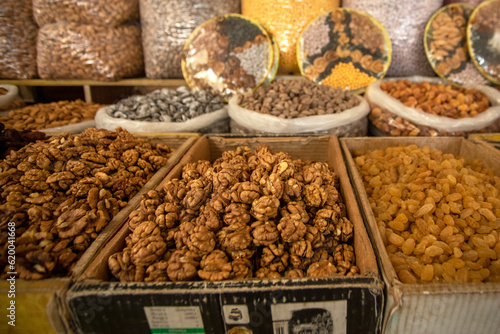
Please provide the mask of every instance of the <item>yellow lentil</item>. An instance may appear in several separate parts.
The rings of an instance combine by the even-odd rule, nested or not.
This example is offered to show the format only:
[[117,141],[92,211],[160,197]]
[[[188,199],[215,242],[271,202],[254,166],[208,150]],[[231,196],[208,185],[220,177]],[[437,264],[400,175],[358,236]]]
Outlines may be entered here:
[[376,78],[369,75],[363,72],[356,68],[353,64],[349,62],[350,63],[339,63],[332,69],[331,74],[321,81],[321,84],[327,85],[331,87],[344,89],[349,90],[355,90],[367,87],[369,85],[377,80]]
[[291,0],[241,0],[241,7],[242,14],[260,21],[266,28],[269,33],[276,39],[280,49],[279,69],[278,70],[280,74],[299,73],[299,69],[297,64],[296,45],[300,33],[307,23],[322,13],[331,11],[338,8],[339,0],[317,0],[313,1]]

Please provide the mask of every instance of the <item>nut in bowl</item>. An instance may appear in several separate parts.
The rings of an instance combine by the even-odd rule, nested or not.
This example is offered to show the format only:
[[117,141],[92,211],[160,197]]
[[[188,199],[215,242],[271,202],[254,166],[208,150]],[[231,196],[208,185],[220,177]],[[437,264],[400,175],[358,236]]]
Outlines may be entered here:
[[299,67],[302,75],[311,81],[355,92],[361,92],[370,84],[382,78],[390,66],[392,50],[389,37],[383,26],[368,14],[349,9],[338,9],[334,11],[321,14],[304,28],[297,45],[297,54]]

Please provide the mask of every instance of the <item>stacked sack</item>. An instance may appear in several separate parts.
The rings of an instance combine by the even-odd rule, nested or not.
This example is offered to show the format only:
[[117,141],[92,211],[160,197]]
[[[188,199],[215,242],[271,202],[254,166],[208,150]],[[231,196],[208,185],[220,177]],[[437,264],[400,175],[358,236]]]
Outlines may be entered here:
[[36,64],[36,49],[37,27],[33,19],[31,0],[2,0],[0,8],[0,78],[9,79],[30,79],[36,77],[37,73]]
[[38,74],[43,79],[74,79],[108,81],[118,80],[125,77],[134,77],[142,75],[144,67],[140,27],[137,22],[139,15],[138,4],[137,0],[114,0],[105,2],[97,0],[33,0],[33,15],[36,22],[40,27],[37,44],[37,56]]
[[151,79],[172,78],[182,78],[181,57],[183,48],[192,31],[203,22],[215,16],[240,12],[240,0],[220,0],[216,1],[210,0],[201,1],[195,0],[139,0],[141,17],[142,33],[142,40],[145,58],[145,67],[146,77]]

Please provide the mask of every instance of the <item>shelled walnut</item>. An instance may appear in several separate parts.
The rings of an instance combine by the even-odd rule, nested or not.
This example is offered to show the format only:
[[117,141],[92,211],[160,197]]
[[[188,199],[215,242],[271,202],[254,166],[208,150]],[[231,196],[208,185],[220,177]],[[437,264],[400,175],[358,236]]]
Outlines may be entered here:
[[[18,151],[14,151],[4,160],[0,162],[0,263],[3,277],[9,270],[7,259],[7,227],[10,222],[15,222],[17,270],[21,279],[37,279],[67,275],[90,244],[114,217],[168,159],[171,150],[165,145],[155,144],[146,139],[140,139],[121,129],[114,132],[91,128],[80,134],[63,134],[29,144]],[[143,278],[146,274],[146,268],[161,258],[166,249],[161,233],[161,225],[151,221],[142,222],[147,215],[135,219],[135,231],[129,237],[137,246],[114,256],[110,261],[112,271],[126,279]],[[149,198],[140,205],[152,210],[148,217],[153,218],[160,199]],[[132,164],[127,153],[132,150],[137,154]],[[148,163],[147,168],[139,167],[142,161]]]
[[[161,188],[151,191],[144,195],[138,209],[131,213],[128,223],[131,233],[126,239],[125,249],[109,258],[109,268],[114,277],[122,281],[140,281],[141,274],[148,281],[166,279],[165,273],[171,281],[246,279],[254,277],[267,279],[308,277],[326,277],[358,274],[359,270],[355,265],[353,242],[353,225],[346,216],[345,205],[338,189],[338,177],[326,163],[294,160],[286,152],[273,153],[267,145],[261,144],[253,152],[247,147],[239,147],[234,151],[226,151],[212,164],[207,161],[200,161],[183,166],[180,179],[171,179]],[[163,249],[153,245],[150,239],[158,240],[158,231],[167,246],[168,259],[160,254]],[[132,254],[132,261],[124,261],[122,254]],[[141,253],[139,247],[147,248]],[[140,260],[137,254],[144,254]]]

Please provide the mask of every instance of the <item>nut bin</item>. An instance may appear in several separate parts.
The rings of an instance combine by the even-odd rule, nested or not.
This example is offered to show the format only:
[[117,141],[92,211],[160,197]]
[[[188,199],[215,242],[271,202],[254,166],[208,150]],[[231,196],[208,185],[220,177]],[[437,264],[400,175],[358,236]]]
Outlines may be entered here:
[[[463,138],[341,138],[341,144],[369,234],[374,245],[387,289],[387,301],[384,319],[384,333],[414,333],[433,332],[446,333],[495,332],[500,324],[496,311],[500,305],[500,267],[498,259],[499,244],[497,234],[500,212],[499,178],[500,172],[500,157],[491,154],[481,146]],[[470,192],[472,188],[484,190],[481,194]],[[374,202],[370,197],[384,195]],[[359,173],[358,165],[363,171],[363,175]],[[380,163],[372,164],[376,159]],[[369,182],[366,189],[364,182]],[[365,154],[377,150],[370,155]]]
[[[78,278],[104,245],[119,229],[128,215],[139,203],[141,195],[157,185],[198,138],[196,134],[147,134],[144,138],[151,141],[164,148],[169,147],[172,151],[168,159],[149,180],[143,187],[128,186],[122,191],[119,185],[111,190],[118,196],[116,191],[127,192],[134,189],[138,195],[123,201],[108,197],[110,191],[103,187],[85,190],[85,182],[68,179],[70,172],[52,173],[45,182],[37,182],[30,178],[37,172],[50,174],[45,168],[50,168],[51,159],[38,155],[37,163],[18,184],[9,184],[2,187],[3,192],[10,191],[7,203],[1,204],[4,220],[2,224],[2,263],[4,268],[7,260],[7,226],[10,221],[16,222],[25,215],[21,210],[13,216],[8,207],[22,196],[23,184],[30,184],[35,189],[49,184],[55,189],[66,185],[70,187],[69,192],[74,192],[76,185],[80,185],[83,198],[88,194],[89,205],[93,205],[91,197],[97,199],[97,217],[100,223],[86,216],[95,211],[79,200],[77,204],[83,205],[80,209],[75,209],[71,202],[71,197],[58,196],[43,204],[46,199],[39,194],[50,196],[50,188],[43,193],[34,191],[26,200],[24,207],[32,205],[28,212],[31,222],[29,229],[34,232],[30,234],[26,225],[16,223],[16,261],[15,265],[16,277],[16,316],[17,322],[14,331],[4,321],[0,326],[1,332],[23,333],[32,332],[35,325],[45,332],[50,332],[49,328],[56,332],[72,331],[72,326],[63,300],[67,290],[72,282]],[[104,135],[104,130],[89,129],[82,135],[70,135],[76,139],[70,139],[68,134],[53,135],[46,142],[62,141],[61,146],[75,140],[83,147],[91,141],[89,137],[102,135],[98,142],[110,144],[110,135]],[[81,157],[94,167],[96,177],[87,177],[89,182],[106,183],[106,178],[111,179],[102,168],[97,171],[103,157],[98,159],[98,153],[85,152]],[[53,222],[51,208],[58,207],[58,202],[74,208],[60,213],[55,224],[56,232],[52,234],[36,229],[39,225]],[[3,280],[0,284],[0,305],[8,305],[9,281]],[[73,174],[90,168],[80,161],[73,159],[65,165],[73,164]],[[15,156],[21,156],[31,147],[36,148],[42,142],[37,142],[11,154],[10,159]],[[71,220],[70,214],[82,215],[86,218],[70,224]],[[56,147],[47,147],[47,152],[57,153]],[[23,300],[29,300],[30,308],[23,308]],[[45,221],[37,223],[37,215],[43,215]],[[124,135],[129,144],[135,145],[130,136]],[[29,168],[29,162],[23,162],[21,169]],[[81,222],[85,223],[85,229],[81,229]],[[56,168],[64,163],[54,163]],[[13,172],[9,168],[3,174]],[[122,203],[118,208],[114,205],[118,202]],[[4,160],[2,169],[9,160]],[[113,208],[113,212],[109,213],[108,207]],[[58,176],[62,181],[54,181]],[[55,275],[48,275],[49,270]],[[70,147],[64,152],[70,152]],[[104,160],[114,160],[108,157]],[[9,178],[14,181],[15,176]],[[2,276],[7,277],[5,271]],[[111,148],[108,153],[113,153]]]
[[[127,223],[105,247],[68,294],[67,301],[82,333],[112,331],[120,328],[126,332],[153,331],[196,331],[208,333],[236,332],[238,327],[258,333],[272,333],[273,329],[288,332],[299,327],[297,321],[308,322],[306,313],[319,311],[340,332],[374,332],[378,331],[382,301],[382,287],[379,283],[373,254],[358,213],[336,137],[331,136],[311,137],[229,137],[205,136],[199,140],[157,188],[144,196],[140,208],[130,215]],[[251,182],[243,182],[233,185],[232,191],[224,187],[234,178],[247,172],[238,168],[240,174],[227,173],[229,157],[234,164],[246,152],[245,145],[254,150],[258,147],[259,161],[271,167],[273,163],[271,154],[263,144],[267,144],[273,152],[283,158],[290,154],[291,159],[314,160],[316,167],[329,165],[338,176],[340,195],[345,203],[348,220],[352,222],[354,229],[354,244],[339,247],[336,260],[350,262],[355,254],[357,266],[342,271],[328,259],[328,250],[310,253],[307,247],[294,249],[288,260],[288,246],[273,244],[275,238],[285,238],[285,243],[293,243],[300,234],[304,225],[287,224],[297,218],[303,219],[308,213],[290,203],[283,212],[295,212],[290,216],[282,217],[279,226],[274,225],[273,217],[280,202],[275,195],[259,195],[260,187]],[[175,205],[158,205],[154,213],[157,219],[145,223],[140,216],[152,211],[162,198],[158,193],[166,192],[165,198],[174,200],[183,194],[181,176],[190,182],[190,189],[182,199],[182,206],[191,208],[178,216],[184,221],[179,228],[161,229],[157,226],[170,226],[175,220]],[[209,167],[209,163],[221,164],[222,170],[213,174],[213,188],[227,189],[211,195],[210,203],[196,219],[199,224],[189,234],[190,216],[201,208],[205,188],[199,173]],[[294,255],[296,251],[325,259],[309,266],[308,277],[300,278],[304,272],[298,268],[287,272],[287,278],[282,277],[286,265],[302,258]],[[167,260],[148,265],[165,251],[165,236],[171,248],[174,243],[168,236],[176,231],[175,243],[186,243],[188,249],[168,251]],[[259,270],[252,274],[251,261],[245,259],[258,249],[262,251]],[[217,237],[224,250],[213,251],[210,234],[221,225],[223,233]],[[275,173],[263,187],[272,194],[280,189]],[[290,175],[291,170],[285,158],[277,170],[280,176]],[[227,206],[223,222],[215,218],[228,199],[234,203]],[[315,198],[307,189],[304,196],[309,205],[316,205]],[[175,313],[181,321],[166,323],[161,317],[172,317]],[[346,273],[358,267],[360,274],[331,274],[337,270]],[[109,268],[108,261],[114,274],[127,282],[115,282]],[[311,178],[320,182],[323,174],[310,173]],[[341,228],[329,236],[342,235],[349,230]],[[91,304],[103,306],[94,308],[92,314],[87,311]],[[264,220],[245,224],[256,216]],[[286,191],[286,197],[295,198],[296,193]],[[201,259],[197,258],[200,252],[211,252]],[[186,282],[194,274],[200,276],[197,280]],[[250,239],[256,247],[245,247]],[[250,229],[253,237],[249,239],[247,233]],[[329,222],[326,214],[322,222]],[[289,190],[297,188],[290,184]],[[200,278],[213,280],[203,282]]]
[[297,54],[299,67],[302,75],[313,82],[356,92],[360,92],[370,84],[382,78],[390,67],[392,51],[390,39],[384,27],[368,14],[354,10],[341,8],[331,12],[321,14],[305,27],[300,36],[297,45]]
[[424,45],[427,57],[435,73],[449,83],[457,85],[465,85],[478,84],[485,85],[489,83],[481,74],[474,65],[469,56],[467,39],[466,38],[466,28],[470,15],[475,7],[471,4],[457,3],[441,7],[429,20],[425,29],[424,38]]
[[500,25],[500,0],[487,0],[478,5],[471,15],[467,25],[467,39],[470,55],[474,63],[483,76],[496,85],[500,85],[500,53],[499,49],[500,41],[500,34],[498,28]]

